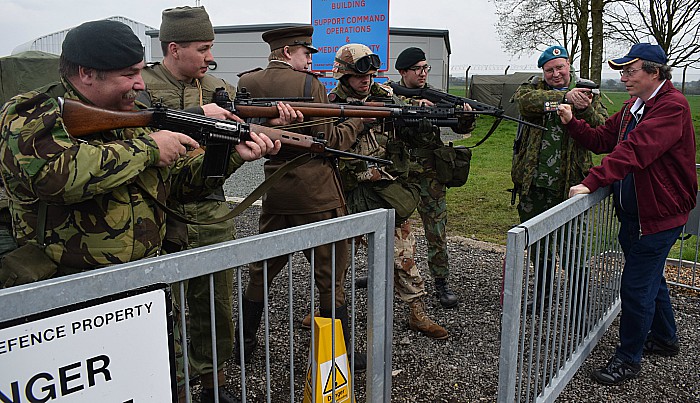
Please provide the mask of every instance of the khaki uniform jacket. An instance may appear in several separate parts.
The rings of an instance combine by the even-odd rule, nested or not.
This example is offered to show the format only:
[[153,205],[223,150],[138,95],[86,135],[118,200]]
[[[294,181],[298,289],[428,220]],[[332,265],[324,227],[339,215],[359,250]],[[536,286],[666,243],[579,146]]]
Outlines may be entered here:
[[[335,173],[332,161],[322,157],[317,157],[287,173],[283,178],[272,186],[263,198],[263,211],[272,214],[307,214],[337,209],[343,206],[341,186]],[[248,73],[242,76],[237,84],[240,89],[246,88],[252,97],[289,97],[312,96],[315,102],[328,103],[325,87],[319,80],[309,73],[294,70],[291,66],[283,62],[271,61],[266,69]],[[351,119],[335,126],[329,123],[316,125],[302,131],[305,134],[315,136],[323,132],[328,147],[347,151],[355,142],[357,134],[361,132],[364,126],[360,119]],[[283,147],[280,153],[265,163],[265,174],[267,178],[295,155],[286,151]],[[304,88],[307,79],[311,80],[310,94],[305,94]]]

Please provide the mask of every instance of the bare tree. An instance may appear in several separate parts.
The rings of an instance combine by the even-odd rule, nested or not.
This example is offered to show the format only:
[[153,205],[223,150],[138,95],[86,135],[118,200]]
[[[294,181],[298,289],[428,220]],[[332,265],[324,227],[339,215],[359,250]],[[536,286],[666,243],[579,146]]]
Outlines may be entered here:
[[655,42],[661,46],[669,57],[669,65],[679,67],[691,67],[700,65],[700,2],[696,0],[618,0],[611,6],[606,14],[606,24],[610,33],[611,39],[628,44],[643,42]]
[[570,1],[556,0],[493,0],[499,19],[497,30],[503,47],[517,54],[528,53],[554,43],[560,44],[566,48],[570,55],[571,60],[579,59],[579,73],[581,77],[590,78],[599,82],[601,75],[603,40],[602,14],[605,0],[574,0]]

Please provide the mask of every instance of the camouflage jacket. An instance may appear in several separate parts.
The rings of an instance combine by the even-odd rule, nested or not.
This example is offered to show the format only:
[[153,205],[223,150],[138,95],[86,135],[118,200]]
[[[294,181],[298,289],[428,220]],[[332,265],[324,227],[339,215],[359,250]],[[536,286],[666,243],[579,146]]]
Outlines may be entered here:
[[[444,144],[440,137],[440,128],[436,126],[431,126],[430,129],[421,127],[415,128],[403,128],[400,133],[401,137],[407,141],[412,150],[433,150]],[[476,126],[475,115],[464,115],[464,117],[458,120],[458,125],[451,129],[456,133],[461,134],[470,133]],[[408,105],[419,106],[420,99],[401,96],[399,98]],[[398,85],[405,86],[402,79]],[[428,88],[430,87],[426,82],[425,87]]]
[[[420,198],[419,187],[407,179],[420,170],[420,166],[411,160],[405,142],[396,137],[396,132],[391,121],[380,119],[374,123],[365,125],[351,149],[355,153],[391,160],[393,164],[389,166],[380,166],[354,159],[340,159],[339,167],[348,210],[353,213],[379,208],[393,208],[395,212],[395,222],[397,226],[406,220],[416,208]],[[358,95],[340,82],[329,94],[329,101],[339,103],[358,101],[370,101],[374,98],[392,98],[392,102],[398,104],[403,103],[395,97],[391,88],[377,83],[372,83],[368,96]]]
[[[546,127],[547,132],[526,126],[519,126],[514,151],[511,173],[512,180],[519,194],[527,194],[532,186],[550,189],[560,194],[562,198],[566,198],[569,187],[579,183],[584,179],[592,165],[591,152],[576,143],[567,133],[556,112],[545,112],[544,106],[545,102],[561,102],[566,92],[552,88],[540,77],[535,77],[527,83],[520,86],[513,96],[512,101],[517,101],[522,119]],[[600,95],[595,94],[591,106],[583,110],[575,110],[575,116],[586,121],[593,127],[603,124],[608,116],[607,110],[601,102]],[[571,72],[570,89],[575,86],[576,76]]]
[[[366,124],[349,151],[359,154],[392,160],[393,164],[389,166],[377,166],[364,161],[352,159],[340,159],[339,165],[343,183],[343,188],[345,192],[353,190],[359,182],[374,180],[395,180],[399,178],[407,179],[410,171],[414,171],[418,168],[415,163],[411,165],[407,147],[404,141],[398,139],[392,123],[384,119],[378,119],[374,124]],[[391,87],[373,82],[368,95],[363,97],[356,94],[352,94],[352,90],[340,83],[328,94],[329,101],[333,103],[344,103],[356,101],[370,101],[374,98],[386,99],[391,98],[393,103],[404,104],[401,100],[394,95]]]
[[[3,107],[0,117],[0,167],[10,203],[14,235],[20,245],[37,240],[37,217],[40,204],[47,203],[47,217],[45,225],[45,253],[62,268],[74,271],[127,262],[159,254],[164,233],[164,212],[156,206],[152,197],[164,203],[169,195],[183,200],[194,199],[223,183],[223,179],[202,179],[201,172],[203,156],[182,158],[172,168],[160,168],[153,166],[159,159],[158,147],[145,128],[114,130],[77,138],[71,137],[64,128],[56,96],[86,101],[64,80],[41,89],[16,96]],[[230,174],[244,162],[235,152],[231,157]]]

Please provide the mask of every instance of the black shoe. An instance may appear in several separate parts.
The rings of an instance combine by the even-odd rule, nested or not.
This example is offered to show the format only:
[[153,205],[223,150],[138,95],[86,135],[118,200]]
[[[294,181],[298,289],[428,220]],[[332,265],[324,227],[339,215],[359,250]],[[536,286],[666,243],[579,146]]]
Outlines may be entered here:
[[657,355],[661,356],[666,357],[676,356],[679,352],[679,345],[678,341],[669,344],[657,338],[653,337],[651,333],[649,333],[645,341],[643,349],[643,353],[649,355]]
[[359,289],[366,289],[368,286],[368,277],[364,276],[362,277],[357,277],[355,281],[355,287]]
[[450,289],[445,278],[436,278],[435,281],[436,294],[441,304],[445,308],[450,308],[455,307],[459,303],[459,299],[455,293]]
[[598,382],[605,385],[618,385],[627,380],[635,378],[639,375],[641,368],[640,364],[636,364],[626,363],[616,356],[614,356],[607,362],[606,366],[593,371],[592,378]]
[[[257,337],[257,333],[264,310],[264,303],[251,301],[243,298],[242,312],[243,320],[244,348],[244,362],[249,363],[258,345]],[[240,350],[239,329],[237,324],[235,332],[234,355],[235,363],[240,366],[241,361],[240,356]]]
[[[354,355],[354,364],[353,371],[354,369],[354,374],[365,373],[367,368],[367,359],[366,354],[357,351]],[[348,359],[352,361],[353,355],[348,355]]]
[[[231,393],[222,387],[218,387],[219,403],[240,403],[240,400]],[[215,394],[214,389],[203,388],[200,395],[200,403],[215,403]]]

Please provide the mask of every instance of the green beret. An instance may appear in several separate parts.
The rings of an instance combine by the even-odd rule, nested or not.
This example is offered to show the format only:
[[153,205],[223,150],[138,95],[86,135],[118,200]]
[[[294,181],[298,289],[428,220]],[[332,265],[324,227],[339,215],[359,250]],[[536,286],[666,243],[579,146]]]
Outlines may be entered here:
[[309,49],[313,53],[317,53],[319,50],[312,46],[313,25],[304,25],[302,26],[275,29],[263,32],[262,39],[269,44],[271,51],[282,48],[286,46],[302,45]]
[[130,27],[118,21],[101,20],[84,23],[70,30],[66,35],[62,45],[62,57],[71,62],[84,67],[102,70],[116,70],[128,67],[144,60],[144,51],[143,46]]
[[409,47],[400,53],[396,60],[395,65],[396,70],[405,70],[411,67],[417,63],[421,61],[425,61],[426,57],[425,53],[420,48],[414,47]]
[[216,37],[209,16],[204,7],[194,7],[185,6],[167,9],[162,12],[162,20],[159,33],[159,40],[162,42],[180,42],[213,41]]
[[538,60],[538,68],[542,68],[544,64],[551,60],[558,58],[563,58],[568,59],[568,53],[565,48],[557,45],[551,46],[542,53]]

